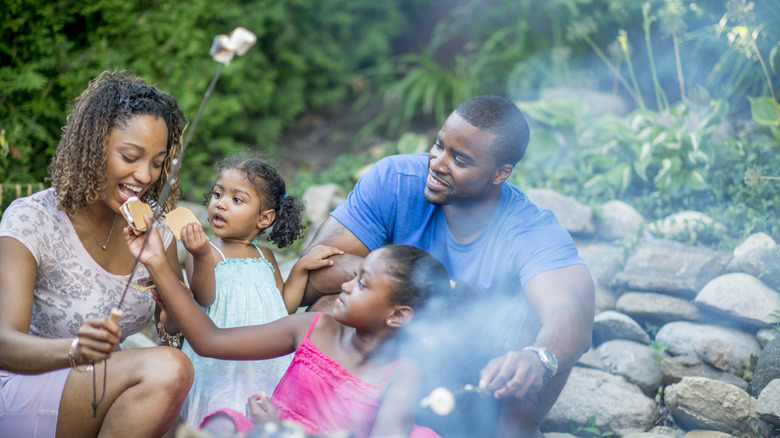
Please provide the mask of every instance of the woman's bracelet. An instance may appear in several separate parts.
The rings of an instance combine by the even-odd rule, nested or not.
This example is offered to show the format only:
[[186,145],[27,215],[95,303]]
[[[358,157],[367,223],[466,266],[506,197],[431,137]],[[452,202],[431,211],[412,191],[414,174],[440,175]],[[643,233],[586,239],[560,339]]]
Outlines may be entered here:
[[77,336],[71,343],[70,348],[68,354],[69,363],[72,369],[78,372],[85,372],[89,371],[89,368],[83,370],[79,368],[79,364],[77,362],[76,358],[76,354],[82,356],[78,353],[79,347],[79,340]]
[[166,331],[165,327],[162,322],[157,322],[157,332],[159,337],[163,342],[167,342],[168,345],[174,348],[179,348],[180,342],[182,335],[182,331],[175,334],[171,334]]

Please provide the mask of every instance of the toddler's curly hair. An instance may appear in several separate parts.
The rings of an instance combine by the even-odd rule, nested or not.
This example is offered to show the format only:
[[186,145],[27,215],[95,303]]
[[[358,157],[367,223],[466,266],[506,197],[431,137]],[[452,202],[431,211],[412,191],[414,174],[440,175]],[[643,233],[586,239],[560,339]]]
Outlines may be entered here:
[[[108,139],[112,129],[125,127],[130,118],[141,115],[148,115],[160,118],[165,122],[168,131],[167,152],[160,176],[141,197],[145,202],[154,204],[159,196],[163,185],[171,172],[173,159],[178,156],[182,146],[182,135],[187,123],[186,117],[174,98],[127,71],[112,71],[105,71],[91,81],[85,91],[73,101],[72,112],[68,116],[57,148],[48,169],[52,185],[56,191],[59,202],[58,208],[71,214],[101,199],[106,188],[106,163]],[[182,193],[181,187],[175,182],[168,197],[162,205],[164,211],[171,210]]]
[[[220,161],[215,167],[215,173],[217,177],[225,170],[234,169],[243,173],[255,191],[263,200],[260,207],[260,211],[270,209],[276,210],[276,217],[269,232],[268,239],[280,248],[285,248],[304,235],[305,225],[303,219],[303,204],[294,196],[287,193],[285,181],[273,165],[265,160],[259,152],[250,149],[227,157]],[[216,181],[213,181],[204,195],[203,203],[207,206],[211,198]],[[262,235],[267,229],[258,231],[258,236]]]

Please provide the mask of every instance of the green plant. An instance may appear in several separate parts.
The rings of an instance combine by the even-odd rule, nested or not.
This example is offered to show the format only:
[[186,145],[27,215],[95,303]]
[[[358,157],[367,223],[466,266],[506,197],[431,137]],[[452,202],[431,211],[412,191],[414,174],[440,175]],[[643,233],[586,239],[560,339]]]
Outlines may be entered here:
[[654,350],[653,357],[654,360],[660,363],[663,359],[665,355],[670,348],[668,345],[663,342],[658,341],[654,341],[649,344],[649,347]]
[[596,425],[596,416],[590,416],[584,425],[578,424],[572,420],[568,422],[571,435],[572,434],[581,437],[589,438],[592,437],[596,438],[601,437],[610,437],[615,436],[615,433],[611,431],[603,431],[598,427]]
[[772,331],[775,334],[780,333],[780,310],[775,310],[770,313],[770,316],[777,319],[778,320],[774,325]]

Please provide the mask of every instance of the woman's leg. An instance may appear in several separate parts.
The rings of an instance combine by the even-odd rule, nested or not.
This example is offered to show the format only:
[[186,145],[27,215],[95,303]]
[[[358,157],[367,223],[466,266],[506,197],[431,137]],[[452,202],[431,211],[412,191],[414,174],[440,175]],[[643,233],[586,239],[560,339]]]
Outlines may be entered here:
[[[170,428],[177,418],[193,380],[193,368],[188,358],[179,350],[168,347],[152,347],[126,350],[114,353],[108,363],[105,398],[98,406],[96,418],[92,418],[93,372],[82,373],[72,370],[65,384],[61,401],[57,426],[57,438],[99,436],[122,437],[160,437]],[[97,399],[101,398],[103,387],[103,375],[105,363],[96,364]]]

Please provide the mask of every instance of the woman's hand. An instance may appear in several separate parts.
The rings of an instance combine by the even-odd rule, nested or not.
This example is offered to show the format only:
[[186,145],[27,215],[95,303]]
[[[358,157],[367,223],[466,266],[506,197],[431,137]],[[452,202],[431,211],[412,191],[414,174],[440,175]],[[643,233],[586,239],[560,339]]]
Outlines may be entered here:
[[247,417],[255,424],[258,425],[270,422],[274,422],[278,423],[280,420],[276,410],[265,392],[258,395],[257,394],[250,396],[247,403],[246,412]]
[[120,330],[118,324],[108,317],[101,319],[91,319],[86,321],[78,330],[78,344],[74,352],[75,359],[77,364],[81,365],[94,362],[100,362],[109,358],[116,348],[120,340]]

